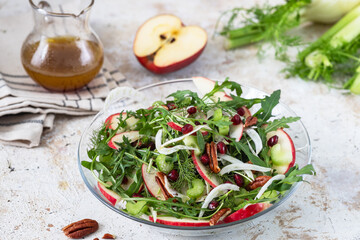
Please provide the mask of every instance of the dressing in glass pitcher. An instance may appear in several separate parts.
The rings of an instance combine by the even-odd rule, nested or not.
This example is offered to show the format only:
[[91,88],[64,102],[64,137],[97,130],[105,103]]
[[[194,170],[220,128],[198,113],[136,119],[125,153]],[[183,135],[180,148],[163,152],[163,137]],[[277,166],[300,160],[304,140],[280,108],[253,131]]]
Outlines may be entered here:
[[54,91],[69,91],[81,88],[91,81],[99,72],[103,63],[104,56],[102,44],[97,36],[90,28],[88,23],[90,10],[94,3],[94,0],[65,1],[57,0],[41,1],[35,4],[33,0],[28,0],[34,11],[35,26],[33,30],[24,41],[21,52],[21,57],[22,63],[26,71],[32,79],[47,89]]

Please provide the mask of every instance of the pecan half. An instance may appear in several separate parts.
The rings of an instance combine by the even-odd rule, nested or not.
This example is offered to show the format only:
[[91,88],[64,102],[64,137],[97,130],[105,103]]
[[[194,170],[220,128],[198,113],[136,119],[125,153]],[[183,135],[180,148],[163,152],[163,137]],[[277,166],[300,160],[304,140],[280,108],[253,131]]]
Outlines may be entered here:
[[103,235],[105,236],[102,237],[102,239],[115,239],[115,236],[111,234],[107,233]]
[[98,222],[94,220],[90,219],[84,219],[70,224],[62,229],[62,230],[66,236],[71,238],[74,239],[78,239],[93,233],[98,230]]
[[269,181],[271,178],[271,176],[258,176],[260,177],[256,177],[254,181],[249,184],[248,187],[251,190],[253,190],[259,187],[261,187],[265,185],[267,181]]
[[210,161],[209,162],[209,166],[211,170],[213,168],[213,164],[211,154],[211,147],[210,143],[206,143],[206,152],[209,157]]
[[169,193],[165,187],[165,182],[164,177],[165,179],[165,174],[161,172],[157,172],[155,178],[156,181],[159,186],[161,191],[163,195],[166,200],[169,198],[173,198],[172,194]]
[[206,152],[209,157],[210,161],[209,162],[209,166],[212,172],[216,173],[220,172],[221,169],[218,167],[217,152],[217,148],[215,143],[213,142],[206,144]]
[[212,226],[216,225],[219,221],[223,219],[231,213],[231,209],[229,208],[225,208],[220,210],[216,213],[216,214],[212,216],[209,222],[210,226]]
[[246,118],[244,127],[247,127],[255,125],[257,122],[257,117],[250,116]]
[[217,147],[215,143],[213,142],[211,142],[211,155],[210,162],[212,162],[213,169],[211,170],[215,173],[219,173],[221,169],[220,169],[218,165],[217,152]]

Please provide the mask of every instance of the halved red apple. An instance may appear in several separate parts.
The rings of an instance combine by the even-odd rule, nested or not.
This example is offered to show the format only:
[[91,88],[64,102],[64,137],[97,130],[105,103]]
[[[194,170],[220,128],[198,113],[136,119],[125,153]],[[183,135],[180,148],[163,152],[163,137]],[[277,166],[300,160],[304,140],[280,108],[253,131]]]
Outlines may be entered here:
[[118,202],[117,201],[121,200],[121,198],[118,194],[111,190],[106,188],[102,183],[98,182],[98,186],[100,191],[111,204],[114,205]]
[[[211,92],[215,85],[215,81],[209,79],[204,77],[192,77],[194,83],[200,93],[204,95],[210,92]],[[215,93],[214,93],[211,99],[216,102],[219,100],[220,101],[230,101],[232,100],[231,96],[227,95],[224,91],[220,91]]]
[[196,155],[194,151],[191,152],[192,156],[193,162],[198,172],[203,179],[214,188],[221,184],[221,181],[217,175],[212,172],[211,172],[210,168],[206,167],[201,161],[199,157]]
[[157,171],[151,167],[149,172],[147,172],[148,165],[147,164],[143,164],[142,167],[142,176],[146,187],[151,195],[160,200],[165,200],[165,198],[162,193],[160,188],[155,179],[155,178]]
[[[209,220],[196,220],[188,218],[184,218],[180,219],[179,218],[171,217],[167,216],[167,217],[158,216],[156,220],[157,223],[168,225],[177,226],[192,227],[196,227],[209,226]],[[154,222],[154,218],[151,216],[149,216],[149,220],[153,222]]]
[[236,221],[247,218],[256,214],[270,207],[272,205],[269,203],[263,202],[265,203],[258,203],[247,206],[245,209],[243,208],[233,213],[225,218],[223,222],[228,223]]
[[236,125],[230,125],[230,129],[229,134],[230,138],[235,138],[235,141],[238,142],[239,142],[242,136],[244,128],[244,125],[241,121],[240,124]]
[[127,131],[129,132],[125,132],[119,133],[112,137],[108,143],[108,146],[114,149],[118,149],[118,147],[117,143],[121,143],[125,140],[123,139],[126,138],[130,141],[128,142],[133,142],[139,139],[140,137],[139,131]]
[[207,33],[201,28],[197,26],[184,26],[180,18],[169,14],[165,14],[163,15],[159,15],[149,19],[138,29],[134,42],[133,51],[139,62],[147,69],[152,72],[159,74],[169,73],[180,69],[188,65],[194,61],[199,57],[206,45],[207,41]]
[[[115,130],[118,126],[120,118],[122,119],[126,119],[127,115],[126,111],[122,113],[118,113],[110,115],[105,121],[106,127],[110,129]],[[117,130],[117,134],[118,133],[124,132],[126,129],[130,129],[139,121],[133,115],[126,120],[127,126],[126,128],[120,128]]]
[[294,166],[296,157],[295,148],[294,144],[291,138],[283,129],[280,128],[275,131],[270,132],[266,135],[267,139],[267,140],[276,135],[278,137],[278,141],[275,145],[270,148],[270,155],[273,165],[273,169],[276,169],[278,174],[285,174],[290,168]]

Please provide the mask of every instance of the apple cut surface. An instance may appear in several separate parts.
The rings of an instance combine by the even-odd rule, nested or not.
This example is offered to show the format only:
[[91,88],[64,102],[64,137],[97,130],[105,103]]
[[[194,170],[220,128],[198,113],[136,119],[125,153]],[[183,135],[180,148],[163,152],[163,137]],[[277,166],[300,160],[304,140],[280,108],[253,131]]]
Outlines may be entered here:
[[235,141],[238,142],[239,142],[243,134],[244,126],[244,125],[241,121],[240,124],[236,125],[230,125],[230,135],[229,133],[230,138],[235,138]]
[[[164,217],[158,216],[156,220],[157,223],[168,225],[177,226],[192,227],[196,227],[209,226],[209,220],[196,220],[188,218],[183,218],[181,219],[173,217],[168,217],[170,216]],[[151,216],[149,216],[149,220],[153,222],[154,222],[154,218]]]
[[128,139],[130,141],[128,142],[133,142],[139,139],[140,138],[139,131],[127,131],[129,132],[125,132],[119,133],[112,137],[108,143],[108,146],[114,149],[118,149],[118,145],[115,143],[121,143],[124,141],[124,137]]
[[[126,111],[122,113],[118,113],[110,115],[105,121],[106,127],[110,129],[115,130],[118,126],[120,117],[122,119],[126,119],[127,115]],[[127,128],[131,128],[132,127],[137,123],[138,119],[134,118],[136,117],[131,116],[126,120],[127,126]],[[116,133],[120,133],[125,131],[127,129],[125,128],[119,128]]]
[[98,186],[100,191],[105,197],[112,205],[115,205],[117,201],[121,200],[121,198],[118,194],[111,190],[106,188],[102,183],[98,182]]
[[[215,85],[215,81],[212,80],[204,77],[192,77],[193,81],[199,92],[203,95],[207,94],[207,93],[211,92]],[[231,96],[228,96],[225,92],[221,91],[214,93],[214,95],[210,98],[214,101],[217,102],[218,100],[223,101],[230,101],[232,100]]]
[[211,170],[204,165],[201,161],[199,157],[197,156],[196,155],[194,151],[191,152],[192,156],[193,162],[197,171],[204,180],[214,188],[221,184],[221,180],[217,177],[215,173],[211,172]]
[[165,200],[165,198],[162,193],[160,188],[155,179],[155,178],[157,171],[152,168],[151,167],[149,172],[147,172],[148,165],[144,164],[142,166],[142,176],[146,187],[151,195],[160,200]]
[[182,23],[181,19],[173,15],[165,14],[163,15],[159,15],[149,19],[140,27],[136,34],[136,38],[135,39],[133,48],[134,52],[137,57],[145,57],[153,54],[164,44],[164,40],[159,36],[162,35],[165,37],[170,34],[178,31],[182,27]]
[[205,47],[207,42],[207,33],[202,28],[195,26],[184,26],[180,19],[173,15],[166,14],[153,17],[146,21],[138,30],[134,42],[133,51],[139,62],[148,70],[158,74],[168,73],[184,67],[196,60],[200,55]]
[[243,208],[233,213],[225,218],[224,221],[226,223],[232,222],[247,218],[256,214],[270,207],[272,205],[269,203],[263,202],[265,203],[258,203],[247,206],[245,209]]
[[198,53],[202,51],[206,45],[207,39],[207,35],[205,31],[201,28],[196,26],[187,26],[179,29],[177,33],[174,37],[175,41],[171,43],[163,45],[156,54],[154,58],[154,64],[159,67],[165,67],[174,64],[174,63],[183,64],[182,62],[187,60],[194,56],[199,57]]
[[277,144],[276,144],[270,148],[270,154],[273,165],[273,169],[276,169],[278,174],[285,174],[290,168],[294,166],[296,157],[295,148],[294,144],[291,138],[284,130],[279,128],[275,131],[269,132],[266,136],[268,141],[272,136],[276,135],[278,136],[278,140]]

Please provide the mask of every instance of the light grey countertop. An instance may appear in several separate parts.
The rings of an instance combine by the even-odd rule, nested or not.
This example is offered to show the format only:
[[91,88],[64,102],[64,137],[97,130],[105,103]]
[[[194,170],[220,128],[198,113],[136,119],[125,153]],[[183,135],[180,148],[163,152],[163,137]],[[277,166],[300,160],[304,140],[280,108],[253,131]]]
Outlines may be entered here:
[[[185,24],[202,26],[211,37],[216,21],[221,12],[235,6],[250,6],[254,1],[187,0],[179,1],[147,1],[143,0],[131,1],[105,0],[96,2],[91,17],[92,27],[99,35],[104,45],[107,58],[123,73],[134,87],[138,87],[163,80],[199,75],[221,80],[227,77],[267,92],[282,89],[282,102],[288,105],[300,116],[309,133],[312,144],[312,160],[318,176],[308,178],[309,183],[303,184],[291,198],[273,211],[253,221],[253,225],[237,229],[233,232],[218,236],[198,237],[202,239],[360,239],[360,96],[347,95],[321,84],[306,82],[296,78],[287,79],[279,72],[285,65],[273,59],[271,52],[262,62],[257,59],[255,46],[227,52],[222,47],[222,38],[210,38],[206,49],[197,61],[182,70],[163,76],[153,75],[140,66],[132,52],[132,44],[136,30],[145,20],[159,13],[172,13],[180,17]],[[101,238],[104,233],[112,233],[119,239],[191,239],[187,237],[174,236],[161,233],[151,228],[128,219],[113,212],[98,201],[86,187],[79,173],[76,156],[77,146],[82,132],[93,117],[78,117],[56,116],[54,129],[44,134],[40,146],[32,149],[4,146],[0,145],[0,239],[66,239],[61,230],[66,224],[85,218],[96,219],[100,224],[99,231],[85,239]],[[0,66],[6,66],[7,58],[15,58],[19,56],[19,52],[8,51],[7,44],[17,44],[20,51],[21,43],[32,27],[32,16],[29,4],[26,0],[0,1]],[[318,36],[325,28],[310,26],[306,30],[306,37],[311,38]]]

